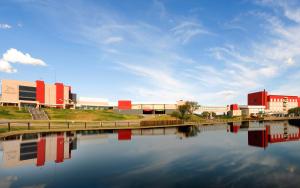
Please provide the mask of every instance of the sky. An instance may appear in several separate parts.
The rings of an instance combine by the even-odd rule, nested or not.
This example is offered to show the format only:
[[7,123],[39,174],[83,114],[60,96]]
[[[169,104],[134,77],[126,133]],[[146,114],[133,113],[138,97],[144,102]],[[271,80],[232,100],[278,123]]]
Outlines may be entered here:
[[63,1],[41,0],[8,0],[0,2],[0,78],[33,81],[41,79],[49,83],[62,82],[66,85],[71,85],[73,90],[81,97],[95,97],[116,101],[120,99],[129,99],[134,101],[157,102],[173,102],[179,100],[193,100],[202,105],[225,105],[234,103],[247,104],[247,93],[265,89],[274,94],[300,95],[300,69],[299,65],[300,55],[300,2],[295,1],[259,0],[220,0],[216,1],[206,0],[138,0],[67,0]]

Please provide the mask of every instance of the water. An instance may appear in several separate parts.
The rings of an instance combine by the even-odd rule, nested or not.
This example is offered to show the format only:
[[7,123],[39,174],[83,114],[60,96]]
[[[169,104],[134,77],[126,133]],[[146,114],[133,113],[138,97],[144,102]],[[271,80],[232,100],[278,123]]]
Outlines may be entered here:
[[138,130],[126,131],[110,131],[102,132],[96,131],[86,132],[51,134],[21,135],[14,138],[9,138],[1,143],[0,154],[0,187],[143,187],[252,187],[256,186],[263,187],[295,187],[300,185],[300,156],[299,127],[291,125],[287,122],[281,122],[263,123],[255,122],[249,123],[200,127]]

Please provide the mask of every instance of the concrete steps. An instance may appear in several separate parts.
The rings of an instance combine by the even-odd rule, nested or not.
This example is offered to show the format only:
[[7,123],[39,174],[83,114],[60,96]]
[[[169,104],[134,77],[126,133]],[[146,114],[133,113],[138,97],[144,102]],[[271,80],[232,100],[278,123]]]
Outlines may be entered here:
[[44,110],[37,108],[28,108],[28,110],[31,115],[33,120],[49,120],[48,116],[47,115]]

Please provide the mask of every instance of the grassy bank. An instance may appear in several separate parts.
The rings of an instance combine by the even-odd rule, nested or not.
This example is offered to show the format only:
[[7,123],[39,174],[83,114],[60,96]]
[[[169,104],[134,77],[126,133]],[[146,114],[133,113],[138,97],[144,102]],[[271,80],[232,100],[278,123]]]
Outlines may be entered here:
[[114,113],[113,111],[107,110],[77,110],[79,109],[74,110],[68,109],[56,109],[53,108],[49,109],[45,109],[45,111],[48,115],[51,121],[52,120],[72,120],[77,121],[81,120],[86,121],[106,121],[127,120],[134,120],[142,118],[140,117],[142,116],[134,115],[125,115]]
[[18,107],[0,107],[0,120],[8,120],[6,119],[13,120],[11,119],[20,120],[30,120],[31,118],[31,116],[26,109],[21,109],[20,111]]
[[[101,110],[82,110],[60,109],[56,109],[53,108],[49,109],[44,109],[45,111],[48,115],[51,121],[52,120],[68,120],[81,121],[79,120],[88,121],[107,121],[128,120],[134,120],[142,118],[140,117],[142,116],[134,115],[124,115],[115,113],[111,111]],[[23,107],[20,111],[18,107],[0,107],[0,120],[31,120],[32,118],[29,112],[25,109]]]

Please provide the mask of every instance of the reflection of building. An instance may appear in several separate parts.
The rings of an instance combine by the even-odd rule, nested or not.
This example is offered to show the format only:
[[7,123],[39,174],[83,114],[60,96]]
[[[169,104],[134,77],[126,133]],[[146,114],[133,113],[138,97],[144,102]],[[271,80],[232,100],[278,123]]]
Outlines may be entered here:
[[268,130],[267,128],[263,130],[249,130],[248,133],[248,145],[253,146],[266,148],[268,145]]
[[297,96],[276,95],[269,95],[267,91],[264,90],[264,91],[257,92],[248,94],[248,105],[255,106],[265,106],[267,112],[274,113],[287,113],[288,110],[295,107],[300,107],[300,98]]
[[227,132],[229,132],[237,134],[241,126],[241,124],[239,121],[238,123],[236,122],[232,123],[229,123],[229,126],[227,128]]
[[283,125],[281,124],[272,124],[272,126],[268,125],[263,129],[255,130],[249,130],[248,133],[248,144],[252,146],[263,147],[265,147],[264,148],[268,146],[268,144],[283,142],[296,141],[300,140],[300,128],[292,126],[289,126],[287,123]]
[[76,102],[76,94],[71,93],[71,86],[66,86],[62,83],[48,84],[44,83],[44,81],[38,80],[36,82],[32,82],[12,80],[2,80],[2,95],[0,99],[0,104],[3,105],[23,106],[27,105],[34,106],[54,107],[61,108],[73,108]]
[[14,140],[10,140],[2,142],[3,152],[3,163],[4,167],[11,167],[24,165],[29,164],[34,164],[37,166],[41,166],[45,165],[45,162],[50,161],[55,161],[55,163],[60,163],[67,159],[71,159],[71,150],[76,148],[76,139],[72,139],[66,135],[66,133],[57,134],[49,135],[44,137],[37,134],[27,135],[21,135],[19,139]]

